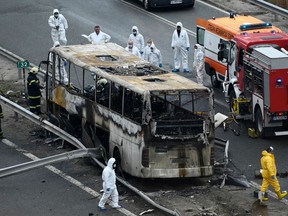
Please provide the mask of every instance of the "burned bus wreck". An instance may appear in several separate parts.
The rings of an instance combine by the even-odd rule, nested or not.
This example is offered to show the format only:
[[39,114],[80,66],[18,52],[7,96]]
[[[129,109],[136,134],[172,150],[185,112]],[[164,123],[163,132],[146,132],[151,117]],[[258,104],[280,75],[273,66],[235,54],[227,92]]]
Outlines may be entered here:
[[[47,110],[59,123],[60,127],[66,130],[72,135],[80,139],[86,147],[98,148],[105,161],[110,157],[115,157],[123,171],[133,176],[144,178],[169,178],[209,176],[213,174],[214,154],[214,125],[213,92],[209,89],[190,80],[152,65],[126,51],[119,45],[112,43],[101,45],[75,45],[52,48],[50,52],[51,56],[51,66],[47,67]],[[57,61],[60,58],[67,60],[67,73],[69,82],[74,84],[65,85],[55,79],[57,71]]]

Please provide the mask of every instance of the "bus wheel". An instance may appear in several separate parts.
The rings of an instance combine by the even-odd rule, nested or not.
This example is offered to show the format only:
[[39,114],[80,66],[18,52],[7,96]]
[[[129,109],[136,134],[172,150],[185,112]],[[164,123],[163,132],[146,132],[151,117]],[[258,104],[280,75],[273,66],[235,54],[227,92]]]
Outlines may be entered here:
[[235,91],[233,90],[232,90],[229,95],[229,108],[232,113],[235,113],[234,106],[235,108],[235,100],[234,100],[236,97]]
[[211,69],[210,73],[211,75],[210,74],[211,82],[212,86],[215,88],[221,87],[220,86],[221,82],[219,81],[216,75],[216,73],[214,69]]
[[263,138],[265,137],[263,125],[263,119],[262,114],[260,109],[259,107],[256,111],[255,118],[255,125],[256,131],[259,137]]
[[151,0],[145,0],[143,1],[144,9],[148,11],[151,10],[150,1]]
[[116,174],[123,177],[124,179],[124,176],[121,164],[121,157],[119,149],[118,148],[114,150],[114,154],[113,155],[116,161],[116,171],[115,169]]

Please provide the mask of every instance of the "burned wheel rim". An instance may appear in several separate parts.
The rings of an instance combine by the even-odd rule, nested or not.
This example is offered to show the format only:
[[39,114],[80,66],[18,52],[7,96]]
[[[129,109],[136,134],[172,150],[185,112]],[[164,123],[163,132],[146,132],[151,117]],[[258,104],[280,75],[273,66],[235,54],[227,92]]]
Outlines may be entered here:
[[144,0],[144,6],[145,10],[150,10],[150,7],[149,0]]

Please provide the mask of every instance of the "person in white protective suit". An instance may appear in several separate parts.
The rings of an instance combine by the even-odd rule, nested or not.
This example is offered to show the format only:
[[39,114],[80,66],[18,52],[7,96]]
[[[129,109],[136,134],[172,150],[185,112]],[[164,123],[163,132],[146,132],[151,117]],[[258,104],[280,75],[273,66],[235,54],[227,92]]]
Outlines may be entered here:
[[156,48],[155,44],[153,42],[150,47],[150,51],[147,56],[147,61],[156,66],[161,67],[162,67],[162,56],[160,50]]
[[129,36],[128,41],[133,41],[134,46],[138,48],[141,55],[142,55],[144,50],[143,50],[145,45],[144,38],[142,34],[140,34],[137,26],[133,26],[132,28],[132,32]]
[[132,40],[129,40],[128,43],[127,48],[126,46],[125,50],[130,52],[135,55],[141,58],[141,55],[139,49],[136,47],[134,45]]
[[151,48],[150,48],[153,42],[151,38],[149,38],[146,42],[146,46],[144,47],[143,52],[142,58],[147,61],[148,61],[148,55],[151,51]]
[[[55,78],[57,85],[59,82],[65,84],[63,85],[68,85],[68,77],[66,69],[65,70],[66,60],[62,58],[61,58],[58,56],[56,56],[55,63]],[[53,48],[61,46],[60,45],[60,44],[57,40],[54,44]],[[49,60],[52,64],[53,59],[52,55],[50,52]]]
[[96,25],[94,28],[94,32],[89,35],[87,39],[93,44],[101,44],[108,43],[110,41],[111,37],[111,36],[107,34],[102,31],[101,30],[99,25]]
[[172,35],[172,39],[171,46],[174,51],[174,70],[173,68],[172,72],[179,72],[180,70],[181,62],[182,60],[182,64],[183,70],[186,74],[187,73],[189,72],[188,61],[188,53],[190,46],[189,38],[186,30],[183,29],[183,26],[181,22],[177,22],[176,27]]
[[193,66],[194,66],[196,71],[196,75],[197,83],[202,84],[203,84],[204,81],[205,67],[204,59],[205,57],[202,46],[198,44],[195,44],[194,49],[195,47],[194,55],[194,59]]
[[119,200],[119,196],[116,184],[116,173],[115,175],[116,162],[115,158],[110,158],[107,165],[104,169],[102,173],[103,187],[104,192],[102,197],[100,201],[99,200],[98,208],[102,211],[106,211],[105,205],[110,196],[111,196],[112,200],[112,208],[120,208],[122,207],[118,204]]
[[53,15],[50,16],[48,20],[48,23],[51,28],[51,36],[54,43],[57,41],[59,41],[63,43],[63,45],[65,45],[67,44],[66,31],[68,28],[68,24],[66,18],[61,14],[60,14],[58,9],[54,9],[53,11]]

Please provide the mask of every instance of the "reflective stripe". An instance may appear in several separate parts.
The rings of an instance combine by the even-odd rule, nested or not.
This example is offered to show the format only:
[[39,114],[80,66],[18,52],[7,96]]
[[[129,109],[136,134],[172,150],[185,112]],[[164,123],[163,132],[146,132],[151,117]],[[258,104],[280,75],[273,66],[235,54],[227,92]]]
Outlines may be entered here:
[[30,85],[35,82],[35,83],[39,83],[39,80],[32,80],[29,82],[29,86]]
[[40,96],[28,96],[28,99],[36,99],[42,97]]

